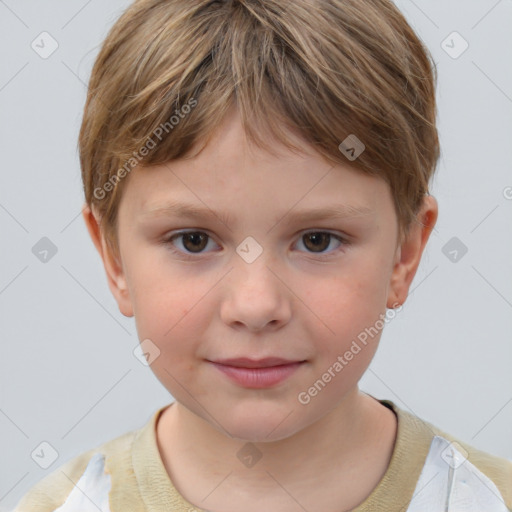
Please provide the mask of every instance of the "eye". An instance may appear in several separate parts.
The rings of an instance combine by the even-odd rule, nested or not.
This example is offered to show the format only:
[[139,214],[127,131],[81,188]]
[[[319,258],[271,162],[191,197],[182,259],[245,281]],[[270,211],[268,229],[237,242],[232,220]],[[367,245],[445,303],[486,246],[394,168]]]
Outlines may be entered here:
[[[182,232],[176,233],[168,237],[163,242],[168,245],[173,252],[178,252],[186,257],[191,254],[201,254],[203,250],[208,244],[210,237],[207,233],[200,231],[190,231],[186,232]],[[177,239],[183,239],[181,244],[184,249],[175,249],[176,244],[173,241]]]
[[[329,232],[317,231],[311,231],[302,235],[298,242],[304,241],[303,244],[311,253],[324,255],[325,249],[329,247],[334,238],[338,243],[337,249],[338,248],[343,245],[348,245],[348,241],[342,237]],[[336,250],[327,252],[327,254],[337,251]]]
[[[203,250],[207,247],[211,238],[208,234],[202,231],[182,231],[173,234],[165,238],[162,242],[166,245],[174,252],[185,258],[193,257],[194,254],[198,255],[208,251]],[[328,257],[342,246],[350,244],[344,237],[329,232],[321,231],[310,231],[302,235],[299,240],[307,249],[310,254],[317,254],[321,257]],[[328,252],[325,251],[332,243],[333,241],[337,241],[338,245],[335,249]],[[181,240],[179,244],[174,241]]]

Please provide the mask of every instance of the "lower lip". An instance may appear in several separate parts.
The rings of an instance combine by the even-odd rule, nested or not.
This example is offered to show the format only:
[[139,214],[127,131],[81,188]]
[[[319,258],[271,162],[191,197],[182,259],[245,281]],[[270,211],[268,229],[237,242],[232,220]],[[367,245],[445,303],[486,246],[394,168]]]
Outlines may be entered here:
[[271,387],[280,383],[292,375],[303,363],[299,362],[290,364],[261,368],[244,368],[224,365],[217,363],[211,363],[217,368],[235,382],[241,386],[255,389],[259,389]]

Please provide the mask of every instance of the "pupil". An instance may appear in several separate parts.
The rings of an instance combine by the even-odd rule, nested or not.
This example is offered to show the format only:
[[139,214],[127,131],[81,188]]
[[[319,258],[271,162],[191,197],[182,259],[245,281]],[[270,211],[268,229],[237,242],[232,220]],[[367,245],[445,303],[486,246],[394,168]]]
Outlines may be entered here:
[[317,248],[322,245],[322,241],[324,244],[325,242],[330,235],[326,233],[313,233],[305,236],[307,240],[312,240],[313,242],[313,248]]
[[[200,250],[204,248],[204,243],[199,246],[199,249],[197,244],[198,243],[200,243],[202,238],[203,243],[206,237],[203,234],[199,233],[188,233],[184,235],[185,245],[188,249],[198,249]],[[187,247],[186,241],[188,241],[191,240],[193,245],[192,247]]]

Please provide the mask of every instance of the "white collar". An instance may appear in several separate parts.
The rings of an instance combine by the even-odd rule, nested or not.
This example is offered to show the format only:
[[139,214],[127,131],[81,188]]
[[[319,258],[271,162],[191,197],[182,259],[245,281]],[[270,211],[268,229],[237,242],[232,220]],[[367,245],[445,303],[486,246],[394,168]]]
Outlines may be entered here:
[[459,443],[451,442],[439,436],[434,436],[423,468],[407,512],[509,512],[502,496],[495,484],[468,460],[467,453]]

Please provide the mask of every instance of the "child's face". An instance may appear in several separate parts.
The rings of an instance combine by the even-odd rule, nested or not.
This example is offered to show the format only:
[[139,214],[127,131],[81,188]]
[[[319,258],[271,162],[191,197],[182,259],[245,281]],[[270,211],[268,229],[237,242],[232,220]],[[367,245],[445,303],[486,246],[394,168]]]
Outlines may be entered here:
[[[220,127],[216,137],[197,157],[147,169],[135,169],[129,177],[119,209],[118,237],[122,268],[111,269],[111,287],[125,316],[134,314],[140,340],[150,339],[161,351],[150,367],[175,399],[216,428],[238,438],[255,441],[269,441],[285,438],[311,425],[343,401],[357,394],[357,383],[369,365],[377,347],[386,307],[396,306],[396,289],[413,277],[400,278],[400,251],[397,247],[398,225],[390,191],[385,181],[353,171],[346,165],[332,166],[311,151],[302,157],[280,147],[281,157],[275,157],[246,144],[237,116],[232,116]],[[256,359],[274,357],[302,363],[278,383],[249,384],[232,380],[212,362],[241,357]],[[338,208],[344,215],[331,219],[294,219],[302,210]],[[164,209],[172,202],[212,211],[198,218],[175,215]],[[194,237],[170,237],[181,231],[202,232]],[[360,334],[372,327],[372,334],[363,345]],[[226,224],[216,216],[225,211],[230,216]],[[308,391],[320,380],[317,391]],[[352,352],[350,360],[344,354]]]

